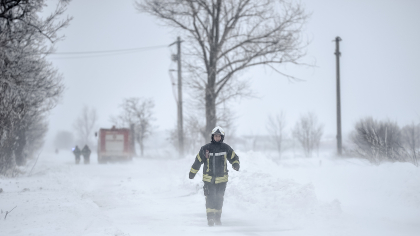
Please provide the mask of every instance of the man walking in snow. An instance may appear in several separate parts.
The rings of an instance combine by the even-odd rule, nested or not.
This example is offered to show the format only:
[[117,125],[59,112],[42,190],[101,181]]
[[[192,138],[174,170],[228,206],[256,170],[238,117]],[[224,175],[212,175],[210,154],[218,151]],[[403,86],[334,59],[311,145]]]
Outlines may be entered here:
[[77,145],[75,146],[77,147],[73,148],[73,152],[75,156],[75,163],[78,164],[79,164],[80,160],[81,151]]
[[90,162],[90,157],[91,151],[87,145],[85,145],[82,150],[81,153],[83,155],[84,159],[84,164],[89,164]]
[[227,160],[232,166],[234,170],[239,171],[240,164],[239,159],[231,147],[223,142],[225,134],[224,130],[218,126],[212,130],[211,138],[211,142],[202,147],[196,157],[189,174],[189,178],[193,179],[203,163],[204,165],[203,171],[204,193],[206,197],[206,207],[208,226],[221,225],[221,218],[223,203],[223,198],[228,180]]

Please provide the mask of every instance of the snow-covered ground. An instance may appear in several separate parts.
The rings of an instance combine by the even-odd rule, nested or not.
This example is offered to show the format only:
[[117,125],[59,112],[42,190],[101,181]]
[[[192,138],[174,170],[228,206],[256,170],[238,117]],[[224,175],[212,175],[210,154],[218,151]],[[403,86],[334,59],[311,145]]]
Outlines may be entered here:
[[[201,170],[194,180],[189,180],[188,175],[194,156],[179,160],[149,159],[136,158],[133,162],[102,165],[97,164],[94,155],[91,165],[75,165],[71,153],[61,153],[57,155],[41,155],[31,175],[25,174],[17,178],[0,178],[0,187],[3,191],[0,195],[0,235],[166,235],[270,235],[370,235],[420,235],[420,169],[408,163],[387,163],[376,167],[360,159],[347,159],[341,160],[325,155],[321,158],[301,159],[290,159],[274,162],[263,153],[253,152],[238,152],[241,162],[240,172],[231,170],[226,192],[222,218],[223,227],[207,227],[201,177]],[[16,206],[4,221],[5,212],[10,210]],[[28,172],[32,166],[28,165]]]

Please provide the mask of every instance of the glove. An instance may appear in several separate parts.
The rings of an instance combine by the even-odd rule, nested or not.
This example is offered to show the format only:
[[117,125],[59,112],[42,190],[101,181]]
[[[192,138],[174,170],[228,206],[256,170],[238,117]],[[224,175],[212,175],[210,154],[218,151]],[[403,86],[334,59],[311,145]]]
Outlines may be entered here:
[[195,173],[189,172],[189,179],[193,179],[195,177]]
[[234,170],[239,171],[240,165],[238,163],[234,163],[232,166]]

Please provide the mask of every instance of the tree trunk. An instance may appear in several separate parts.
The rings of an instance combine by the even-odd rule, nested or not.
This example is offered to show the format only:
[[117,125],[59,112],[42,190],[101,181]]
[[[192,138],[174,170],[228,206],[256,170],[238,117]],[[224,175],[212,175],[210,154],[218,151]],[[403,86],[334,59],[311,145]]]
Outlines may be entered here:
[[13,144],[15,140],[15,137],[13,136],[11,131],[7,131],[6,135],[6,139],[3,144],[4,150],[0,155],[1,159],[0,160],[0,173],[3,174],[9,169],[13,167],[14,165],[13,148]]
[[216,110],[216,87],[217,65],[217,61],[219,50],[219,24],[220,10],[222,2],[221,0],[217,0],[217,2],[213,4],[213,14],[211,15],[212,19],[212,26],[210,30],[209,38],[210,50],[209,54],[208,75],[208,79],[206,89],[205,99],[206,109],[206,121],[205,138],[210,136],[212,130],[216,125],[217,121]]
[[143,157],[143,153],[144,149],[143,141],[138,139],[137,138],[137,142],[140,148],[140,153],[141,157]]
[[141,157],[143,157],[144,149],[143,142],[141,142],[139,143],[141,152]]
[[134,124],[130,124],[130,134],[131,132],[130,139],[131,151],[133,156],[137,156],[136,151],[135,145],[135,141],[136,133],[135,126]]
[[26,139],[25,130],[20,130],[18,134],[18,139],[16,143],[16,148],[14,152],[15,154],[15,159],[16,163],[18,166],[22,166],[24,165],[26,160],[24,156],[24,148],[26,144]]
[[217,119],[216,116],[216,104],[215,102],[216,98],[215,96],[214,79],[213,82],[208,84],[207,86],[205,98],[206,104],[205,102],[206,110],[206,127],[204,137],[206,140],[211,134],[212,129],[216,126]]

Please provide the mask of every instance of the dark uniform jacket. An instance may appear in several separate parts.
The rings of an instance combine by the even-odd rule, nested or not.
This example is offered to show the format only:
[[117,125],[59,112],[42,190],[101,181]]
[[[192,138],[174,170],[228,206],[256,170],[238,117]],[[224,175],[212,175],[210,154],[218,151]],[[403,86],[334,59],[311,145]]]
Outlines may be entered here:
[[89,156],[91,153],[91,151],[88,146],[84,146],[84,147],[81,152],[82,155],[85,156]]
[[78,147],[74,147],[76,148],[73,150],[74,155],[76,156],[80,156],[81,155],[81,151]]
[[231,147],[225,143],[212,141],[212,142],[207,144],[202,147],[196,157],[189,174],[191,178],[195,178],[194,177],[200,168],[202,164],[204,164],[203,173],[203,181],[215,184],[226,182],[228,181],[227,161],[234,166],[237,165],[237,169],[239,169],[239,158]]

